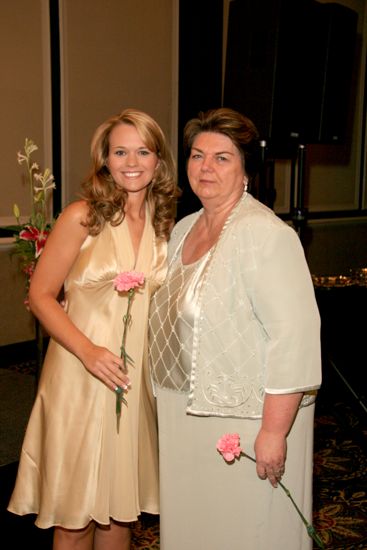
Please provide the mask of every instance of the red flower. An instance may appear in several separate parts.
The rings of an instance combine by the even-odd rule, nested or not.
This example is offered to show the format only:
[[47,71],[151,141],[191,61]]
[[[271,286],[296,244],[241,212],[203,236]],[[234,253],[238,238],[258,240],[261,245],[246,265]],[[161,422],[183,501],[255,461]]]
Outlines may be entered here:
[[37,228],[31,225],[26,225],[24,229],[19,233],[19,238],[23,240],[29,241],[33,241],[35,244],[36,253],[35,251],[35,258],[39,257],[45,245],[46,240],[49,234],[49,230],[45,230],[41,231]]
[[22,270],[24,274],[31,278],[34,272],[35,268],[35,262],[31,262],[23,267]]

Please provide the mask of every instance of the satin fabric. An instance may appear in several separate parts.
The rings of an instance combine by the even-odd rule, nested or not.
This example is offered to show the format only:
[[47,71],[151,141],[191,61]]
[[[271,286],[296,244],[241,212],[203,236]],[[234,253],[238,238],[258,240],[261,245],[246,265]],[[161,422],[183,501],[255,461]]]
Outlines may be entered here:
[[135,270],[143,272],[146,278],[144,288],[135,293],[131,310],[132,321],[127,334],[126,349],[135,362],[129,369],[131,388],[127,395],[127,406],[122,405],[119,435],[116,428],[115,394],[87,371],[78,359],[51,339],[44,363],[38,391],[25,436],[15,488],[8,509],[17,514],[37,514],[36,525],[44,529],[55,525],[71,529],[84,528],[92,518],[100,524],[108,524],[111,518],[118,521],[135,521],[142,510],[155,514],[159,512],[157,441],[155,401],[152,395],[147,366],[147,318],[151,293],[163,282],[166,272],[166,243],[156,239],[147,209],[145,227],[137,259],[135,256],[126,220],[115,228],[108,223],[97,237],[87,237],[65,284],[66,311],[75,324],[95,343],[119,354],[123,330],[123,318],[127,308],[127,293],[120,294],[114,289],[113,280],[121,271]]
[[203,281],[202,276],[207,254],[197,262],[186,266],[181,264],[177,266],[167,283],[161,287],[158,300],[156,300],[157,293],[153,296],[150,307],[151,315],[149,321],[149,329],[152,336],[150,343],[149,355],[152,372],[153,382],[162,387],[182,392],[188,392],[190,388],[191,361],[194,327],[194,321],[198,306],[199,292]]

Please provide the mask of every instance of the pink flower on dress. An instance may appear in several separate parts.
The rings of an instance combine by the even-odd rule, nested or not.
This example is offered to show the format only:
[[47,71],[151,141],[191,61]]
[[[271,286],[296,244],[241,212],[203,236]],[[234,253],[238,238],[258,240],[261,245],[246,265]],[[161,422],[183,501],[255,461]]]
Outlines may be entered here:
[[216,446],[217,450],[221,453],[224,459],[228,462],[232,461],[240,456],[243,450],[239,445],[240,437],[238,433],[232,434],[224,434],[218,441]]
[[114,278],[114,288],[119,292],[125,292],[140,286],[144,284],[145,277],[143,273],[134,271],[128,272],[122,272]]

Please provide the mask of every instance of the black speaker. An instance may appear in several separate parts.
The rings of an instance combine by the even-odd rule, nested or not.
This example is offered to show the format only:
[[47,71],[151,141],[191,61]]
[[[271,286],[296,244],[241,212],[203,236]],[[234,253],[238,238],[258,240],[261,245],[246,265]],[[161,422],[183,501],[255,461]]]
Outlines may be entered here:
[[317,28],[319,32],[318,38],[319,48],[314,53],[316,62],[318,58],[321,67],[318,67],[321,77],[321,88],[317,97],[321,97],[317,104],[319,108],[318,125],[314,135],[316,142],[327,143],[342,143],[346,138],[348,123],[348,118],[353,112],[353,106],[352,102],[355,96],[356,79],[354,75],[356,71],[356,45],[358,14],[354,11],[337,3],[325,4],[318,3],[318,10],[319,24]]
[[232,0],[229,10],[224,95],[224,105],[238,110],[253,120],[260,132],[262,139],[268,140],[282,149],[293,143],[340,143],[345,139],[349,102],[350,83],[353,69],[357,20],[356,12],[338,4],[322,4],[313,0]]

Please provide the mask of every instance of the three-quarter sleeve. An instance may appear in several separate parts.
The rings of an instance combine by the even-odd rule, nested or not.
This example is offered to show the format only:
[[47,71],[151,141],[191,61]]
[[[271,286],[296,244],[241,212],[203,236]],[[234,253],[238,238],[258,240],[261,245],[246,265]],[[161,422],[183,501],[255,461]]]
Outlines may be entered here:
[[297,233],[290,227],[285,224],[273,227],[263,244],[258,247],[256,253],[256,266],[252,296],[254,312],[266,335],[264,363],[265,372],[264,385],[266,393],[280,394],[319,389],[321,382],[320,318],[311,277],[302,246]]

